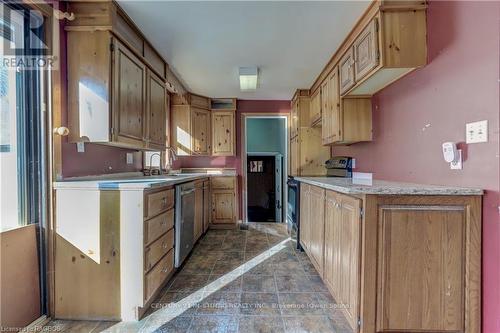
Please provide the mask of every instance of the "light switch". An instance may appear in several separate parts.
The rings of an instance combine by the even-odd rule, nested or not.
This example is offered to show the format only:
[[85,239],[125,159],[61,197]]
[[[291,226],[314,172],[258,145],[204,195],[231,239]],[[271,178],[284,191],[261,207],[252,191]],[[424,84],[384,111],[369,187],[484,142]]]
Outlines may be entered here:
[[485,120],[484,121],[480,121],[466,124],[466,142],[467,144],[474,143],[478,143],[487,142],[488,140],[488,122],[489,121]]
[[133,153],[126,153],[126,161],[128,165],[133,164]]

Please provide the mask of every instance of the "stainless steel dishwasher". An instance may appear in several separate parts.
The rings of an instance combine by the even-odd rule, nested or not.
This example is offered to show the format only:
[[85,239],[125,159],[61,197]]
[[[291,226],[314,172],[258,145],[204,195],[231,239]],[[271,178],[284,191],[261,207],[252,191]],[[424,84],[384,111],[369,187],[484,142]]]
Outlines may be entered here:
[[176,201],[175,222],[175,267],[179,267],[188,255],[192,249],[194,244],[194,216],[195,194],[194,182],[177,185],[175,188]]

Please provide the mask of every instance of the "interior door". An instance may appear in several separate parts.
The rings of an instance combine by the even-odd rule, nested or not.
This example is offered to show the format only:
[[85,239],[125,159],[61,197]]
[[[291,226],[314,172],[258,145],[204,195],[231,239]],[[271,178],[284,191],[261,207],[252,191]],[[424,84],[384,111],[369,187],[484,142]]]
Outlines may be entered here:
[[275,222],[283,222],[283,195],[282,191],[283,183],[282,163],[283,159],[282,155],[276,155],[275,158],[275,197],[276,201],[275,208],[276,213],[275,214]]

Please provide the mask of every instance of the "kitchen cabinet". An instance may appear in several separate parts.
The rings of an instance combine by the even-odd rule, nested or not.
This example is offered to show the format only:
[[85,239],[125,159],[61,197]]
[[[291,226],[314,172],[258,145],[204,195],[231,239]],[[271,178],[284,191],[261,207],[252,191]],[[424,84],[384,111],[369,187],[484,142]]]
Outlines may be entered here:
[[[326,170],[323,163],[330,158],[330,151],[329,147],[323,147],[321,143],[321,127],[310,127],[310,115],[309,110],[311,106],[311,100],[308,96],[308,91],[298,90],[295,94],[291,102],[292,110],[296,108],[296,111],[292,111],[292,131],[294,120],[298,127],[294,130],[295,132],[290,134],[290,151],[289,149],[290,173],[293,176],[318,175],[326,175]],[[297,119],[293,120],[295,115],[296,114]]]
[[378,22],[377,18],[374,18],[361,33],[354,42],[354,75],[357,80],[360,80],[379,64],[379,49],[377,32],[378,34]]
[[192,127],[192,151],[194,155],[210,155],[211,148],[210,129],[210,111],[202,109],[195,107],[191,107]]
[[114,142],[126,144],[138,147],[143,147],[147,146],[146,133],[146,65],[125,46],[116,39],[113,39],[114,50],[113,57],[114,58],[112,72],[114,73],[113,82],[113,126],[111,131]]
[[310,224],[308,232],[309,234],[309,245],[308,249],[312,263],[315,267],[321,276],[323,272],[324,238],[324,223],[321,223],[324,219],[325,190],[315,186],[311,186],[309,190],[309,210],[308,219]]
[[356,84],[355,79],[354,62],[355,64],[354,55],[354,50],[352,47],[347,50],[345,54],[339,62],[340,84],[340,91],[342,95],[348,90]]
[[147,99],[148,131],[147,129],[148,137],[147,141],[149,147],[153,149],[162,150],[169,145],[168,139],[170,110],[170,99],[165,87],[165,84],[163,80],[151,71],[147,71]]
[[301,183],[300,188],[300,242],[304,250],[308,251],[310,248],[311,239],[310,235],[311,223],[312,222],[310,218],[311,212],[311,194],[310,192],[311,186],[305,183]]
[[290,158],[289,156],[290,164],[290,169],[289,174],[292,176],[296,176],[300,175],[300,171],[299,160],[300,156],[299,145],[298,141],[300,136],[296,136],[290,139]]
[[311,102],[310,109],[310,126],[313,127],[320,125],[321,125],[321,121],[323,106],[321,102],[321,95],[323,91],[319,89],[318,89],[311,95],[310,104]]
[[57,222],[54,235],[54,316],[61,319],[82,320],[119,320],[128,321],[140,319],[144,314],[174,271],[174,215],[175,203],[174,188],[167,186],[151,189],[101,189],[97,186],[93,187],[81,186],[79,181],[73,186],[56,187],[55,198],[57,204],[55,215]]
[[216,227],[235,227],[237,220],[236,183],[236,177],[228,176],[221,177],[211,177],[211,194],[212,202],[211,206],[212,210],[211,226]]
[[235,147],[236,143],[235,116],[235,111],[216,111],[212,110],[212,156],[234,156],[236,151]]
[[[480,300],[481,224],[481,195],[397,195],[357,194],[349,195],[300,182],[301,217],[300,242],[336,301],[344,306],[340,308],[354,332],[480,332],[481,312]],[[318,251],[323,245],[323,255]]]
[[75,19],[66,23],[67,47],[68,111],[69,142],[89,142],[141,150],[162,150],[166,148],[168,139],[168,102],[166,86],[166,63],[117,4],[113,1],[96,3],[85,1],[71,1],[68,5],[68,9],[75,14]]
[[339,83],[341,96],[353,96],[362,97],[371,96],[415,69],[425,66],[427,61],[427,44],[426,3],[417,1],[400,2],[396,1],[373,1],[334,54],[328,63],[310,88],[311,92],[319,89],[326,78],[335,67],[339,67]]
[[211,115],[208,109],[209,103],[208,98],[192,94],[187,94],[186,96],[174,95],[172,99],[172,145],[176,151],[177,155],[184,156],[210,155],[211,149]]
[[337,66],[325,80],[321,87],[321,97],[323,106],[322,129],[322,145],[342,145],[365,141],[372,141],[372,112],[371,99],[364,97],[340,97],[339,84],[339,77]]

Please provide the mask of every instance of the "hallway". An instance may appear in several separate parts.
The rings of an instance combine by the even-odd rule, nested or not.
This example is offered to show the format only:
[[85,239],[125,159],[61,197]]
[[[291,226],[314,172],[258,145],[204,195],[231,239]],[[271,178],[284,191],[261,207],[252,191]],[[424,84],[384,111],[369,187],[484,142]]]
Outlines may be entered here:
[[[295,250],[295,243],[288,239],[284,224],[250,223],[250,230],[209,230],[196,247],[184,266],[163,290],[143,320],[137,323],[86,323],[94,326],[87,331],[80,325],[78,332],[98,332],[105,330],[109,332],[218,332],[222,333],[237,332],[245,333],[256,332],[347,332],[351,331],[310,261],[304,253]],[[55,321],[49,325],[62,327],[62,331],[70,332],[77,322]]]

